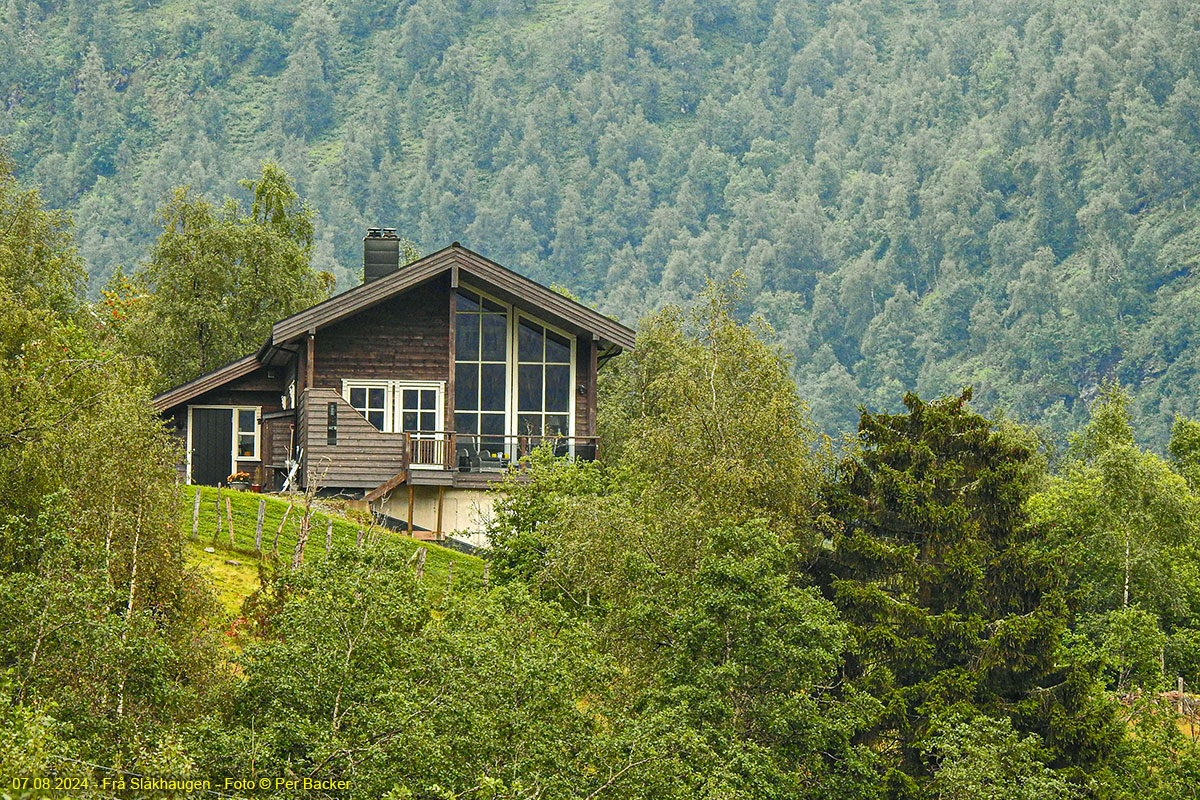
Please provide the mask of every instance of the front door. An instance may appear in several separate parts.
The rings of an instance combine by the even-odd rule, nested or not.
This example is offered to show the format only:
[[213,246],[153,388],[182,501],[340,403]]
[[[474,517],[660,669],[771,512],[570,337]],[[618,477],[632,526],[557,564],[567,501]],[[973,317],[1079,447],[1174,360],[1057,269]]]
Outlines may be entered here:
[[225,482],[230,473],[233,460],[233,409],[193,408],[191,413],[192,431],[192,466],[191,483],[214,486]]

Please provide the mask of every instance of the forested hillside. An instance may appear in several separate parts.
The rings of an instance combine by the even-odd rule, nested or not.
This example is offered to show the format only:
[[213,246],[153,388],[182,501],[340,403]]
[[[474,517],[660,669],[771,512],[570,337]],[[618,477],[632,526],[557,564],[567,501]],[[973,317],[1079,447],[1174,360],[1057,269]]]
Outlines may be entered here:
[[134,283],[158,281],[154,294],[111,293],[91,304],[68,219],[13,179],[0,161],[0,773],[4,798],[34,800],[51,794],[98,800],[211,796],[311,800],[1172,800],[1195,796],[1200,774],[1200,422],[1176,420],[1166,457],[1136,446],[1125,390],[1106,383],[1067,452],[1052,464],[1035,431],[973,410],[969,391],[933,399],[902,394],[903,412],[863,414],[854,444],[839,450],[816,431],[769,328],[739,321],[739,282],[713,284],[690,309],[670,305],[643,320],[635,348],[608,363],[598,388],[599,461],[556,458],[547,446],[524,458],[497,489],[485,563],[382,533],[365,515],[342,519],[314,490],[266,501],[231,488],[199,492],[174,486],[181,449],[149,400],[176,340],[143,351],[140,325],[161,332],[185,324],[187,298],[160,288],[189,263],[198,275],[226,264],[241,289],[194,296],[194,318],[225,324],[244,306],[212,303],[215,293],[266,303],[273,285],[323,286],[307,263],[309,218],[280,169],[268,163],[251,186],[254,202],[215,209],[179,193],[168,208],[177,226],[163,235]]
[[759,311],[775,326],[818,422],[830,430],[851,428],[857,403],[894,408],[904,386],[935,393],[974,384],[977,404],[1062,432],[1079,424],[1105,375],[1130,385],[1140,438],[1162,447],[1174,415],[1200,413],[1196,343],[1200,115],[1200,7],[1189,0],[989,0],[916,3],[742,0],[738,2],[526,0],[312,0],[299,9],[261,1],[11,0],[0,13],[0,130],[25,182],[38,184],[51,205],[71,209],[95,292],[115,266],[141,263],[155,235],[155,212],[181,182],[218,199],[257,173],[261,158],[276,157],[317,211],[314,265],[352,284],[364,227],[393,224],[427,251],[456,239],[542,281],[561,283],[628,322],[665,302],[693,297],[707,278],[742,269],[750,283],[744,313]]

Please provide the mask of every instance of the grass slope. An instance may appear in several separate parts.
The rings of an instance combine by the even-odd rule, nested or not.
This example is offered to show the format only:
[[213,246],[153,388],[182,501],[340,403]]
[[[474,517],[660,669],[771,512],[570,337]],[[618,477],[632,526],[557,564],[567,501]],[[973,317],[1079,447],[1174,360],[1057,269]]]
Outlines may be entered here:
[[[220,490],[220,532],[217,520],[217,489],[212,487],[180,486],[179,520],[186,537],[189,560],[207,572],[223,604],[230,613],[237,615],[245,598],[259,588],[258,565],[270,556],[278,533],[277,553],[281,562],[290,563],[300,531],[303,515],[303,499],[225,490]],[[424,547],[427,551],[424,582],[433,598],[445,593],[452,562],[453,587],[455,591],[481,585],[483,564],[481,559],[429,543],[414,541],[403,535],[376,527],[373,534],[408,552]],[[310,536],[305,548],[305,561],[320,559],[324,554],[327,529],[331,521],[333,545],[355,546],[360,532],[366,526],[342,515],[335,507],[322,503],[314,509],[310,527]],[[265,501],[262,553],[255,553],[254,544],[259,500]],[[194,504],[197,491],[201,498],[196,534],[192,537]],[[226,497],[232,512],[234,535],[231,547],[227,520]],[[215,553],[206,553],[204,547],[214,547]],[[283,521],[289,505],[293,508]]]

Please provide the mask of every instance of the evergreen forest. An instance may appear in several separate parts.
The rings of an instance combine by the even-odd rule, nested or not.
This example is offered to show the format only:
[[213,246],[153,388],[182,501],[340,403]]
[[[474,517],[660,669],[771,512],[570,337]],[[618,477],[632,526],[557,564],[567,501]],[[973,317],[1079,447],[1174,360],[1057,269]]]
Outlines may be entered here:
[[1174,417],[1200,413],[1195,356],[1198,147],[1200,142],[1200,8],[1189,0],[845,0],[624,0],[591,4],[573,0],[309,0],[295,5],[233,0],[10,0],[0,5],[0,132],[23,180],[39,187],[50,206],[72,211],[93,298],[114,271],[143,263],[157,234],[156,212],[180,184],[219,202],[270,157],[282,165],[315,209],[313,263],[345,288],[355,283],[367,226],[395,227],[427,253],[456,240],[548,285],[557,283],[629,323],[666,304],[690,300],[713,278],[741,268],[749,284],[738,315],[762,314],[775,328],[820,429],[832,433],[853,428],[857,404],[897,411],[905,387],[934,395],[973,385],[980,408],[1044,427],[1059,439],[1082,424],[1105,379],[1128,385],[1139,442],[1163,449]]

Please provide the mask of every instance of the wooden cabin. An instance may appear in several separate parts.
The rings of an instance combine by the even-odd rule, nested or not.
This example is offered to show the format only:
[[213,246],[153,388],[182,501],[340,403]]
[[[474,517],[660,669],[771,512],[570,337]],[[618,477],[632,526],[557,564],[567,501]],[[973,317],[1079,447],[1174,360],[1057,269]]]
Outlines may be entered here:
[[392,231],[372,230],[364,240],[365,283],[276,323],[259,351],[159,395],[153,402],[185,443],[185,459],[178,467],[182,482],[215,486],[244,471],[265,491],[306,488],[368,500],[373,508],[428,536],[480,531],[490,512],[488,489],[535,447],[551,447],[556,454],[591,460],[596,455],[596,380],[603,363],[634,344],[634,331],[589,308],[456,244],[400,267],[399,242]]

